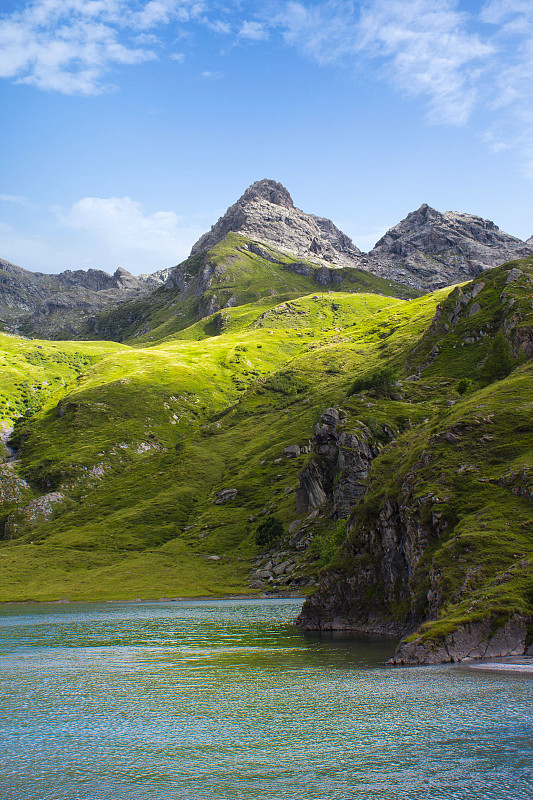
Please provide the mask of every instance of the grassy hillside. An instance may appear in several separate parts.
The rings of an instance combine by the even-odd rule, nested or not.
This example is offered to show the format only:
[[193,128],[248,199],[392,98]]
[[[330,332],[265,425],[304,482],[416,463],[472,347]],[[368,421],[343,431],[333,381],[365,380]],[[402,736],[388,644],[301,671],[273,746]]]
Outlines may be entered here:
[[403,298],[418,296],[416,292],[401,284],[385,280],[362,270],[347,268],[329,268],[301,260],[265,245],[253,242],[236,233],[229,233],[225,239],[209,251],[191,257],[175,268],[168,284],[152,293],[150,297],[124,304],[112,311],[99,313],[90,324],[82,327],[79,333],[85,337],[110,339],[135,343],[146,343],[158,341],[186,330],[196,322],[210,316],[213,312],[221,311],[221,318],[212,324],[209,335],[222,331],[227,313],[236,308],[256,303],[263,310],[286,300],[291,300],[316,291],[360,292]]
[[[3,540],[0,545],[1,599],[83,599],[187,596],[280,588],[308,589],[321,568],[322,582],[313,602],[323,606],[334,582],[350,586],[359,612],[396,624],[424,624],[420,636],[434,638],[463,621],[484,616],[502,620],[517,611],[532,616],[533,393],[531,387],[533,259],[489,271],[469,284],[409,300],[375,294],[316,291],[290,297],[245,295],[243,304],[222,308],[178,331],[169,319],[157,326],[162,339],[143,343],[140,336],[123,345],[107,342],[36,342],[4,336],[1,341],[5,375],[4,420],[17,420],[12,444],[20,447],[17,460],[3,466]],[[339,519],[339,493],[348,479],[346,463],[355,439],[373,451],[366,492],[347,513],[347,529]],[[392,586],[382,574],[376,543],[394,515],[398,545],[409,563]],[[331,439],[322,447],[314,429],[326,408],[339,408],[344,445]],[[283,522],[284,538],[272,547],[255,544],[256,526],[272,514]],[[324,498],[316,506],[302,505],[300,477],[307,468],[321,477]],[[412,534],[412,552],[406,556],[405,543]]]

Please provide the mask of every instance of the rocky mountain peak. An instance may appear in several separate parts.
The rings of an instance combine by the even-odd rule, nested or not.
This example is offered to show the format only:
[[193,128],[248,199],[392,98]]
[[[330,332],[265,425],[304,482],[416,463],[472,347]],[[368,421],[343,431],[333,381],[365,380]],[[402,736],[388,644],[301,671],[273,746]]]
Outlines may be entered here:
[[323,264],[358,267],[362,266],[361,253],[348,236],[338,229],[332,221],[305,212],[295,207],[289,192],[283,185],[273,180],[263,179],[252,184],[207,233],[196,242],[191,251],[192,255],[208,250],[223,240],[229,232],[234,232],[303,259]]
[[287,189],[280,183],[273,180],[263,179],[256,182],[249,186],[237,202],[237,205],[243,205],[257,201],[263,200],[273,204],[287,208],[294,208],[294,203]]
[[427,204],[423,204],[385,234],[369,254],[367,269],[375,274],[402,282],[419,289],[428,290],[435,289],[474,277],[486,269],[500,265],[506,261],[527,256],[533,250],[526,243],[500,230],[492,221],[470,214],[452,211],[441,213]]

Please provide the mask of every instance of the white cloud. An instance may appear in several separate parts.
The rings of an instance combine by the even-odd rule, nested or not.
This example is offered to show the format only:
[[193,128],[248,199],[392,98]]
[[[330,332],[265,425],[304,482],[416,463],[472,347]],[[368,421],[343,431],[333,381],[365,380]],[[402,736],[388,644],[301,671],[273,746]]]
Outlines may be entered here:
[[29,207],[33,207],[26,197],[20,195],[0,194],[0,202],[13,203],[11,204],[21,205]]
[[432,122],[444,122],[464,125],[477,102],[479,70],[485,68],[488,60],[494,53],[494,47],[480,38],[477,34],[468,31],[468,16],[456,10],[456,2],[446,0],[436,3],[431,0],[411,0],[407,3],[400,0],[377,0],[363,8],[359,29],[360,37],[357,47],[370,55],[388,58],[387,73],[400,90],[412,95],[421,95],[429,98],[429,117]]
[[223,34],[225,35],[230,33],[232,29],[230,23],[220,20],[210,21],[207,17],[203,17],[201,21],[207,27],[217,33]]
[[155,27],[169,24],[172,20],[186,21],[201,15],[204,4],[191,0],[151,0],[140,4],[131,0],[39,0],[33,0],[22,9],[0,16],[0,77],[13,79],[20,83],[30,84],[44,90],[86,95],[98,94],[110,88],[105,80],[107,73],[118,65],[138,64],[156,58],[156,52],[148,46],[158,46],[160,41],[149,32]]
[[218,80],[222,78],[223,77],[222,73],[215,71],[206,70],[201,73],[203,78],[210,80]]
[[239,37],[256,41],[269,39],[269,33],[264,24],[256,21],[244,21],[239,32]]
[[135,274],[173,266],[188,257],[192,245],[204,231],[196,220],[183,218],[170,211],[146,212],[141,204],[128,197],[114,198],[102,198],[86,197],[73,204],[69,209],[55,208],[44,233],[34,226],[32,233],[0,222],[0,237],[3,245],[0,257],[14,262],[27,269],[55,273],[68,269],[99,268],[111,273],[120,265]]
[[191,246],[203,231],[195,222],[187,221],[170,211],[160,211],[150,214],[145,213],[142,205],[128,197],[95,198],[87,197],[76,202],[67,210],[56,209],[61,226],[83,234],[78,241],[79,265],[83,267],[94,265],[95,258],[109,270],[121,265],[134,272],[149,271],[174,265],[188,256]]
[[174,53],[170,55],[170,59],[177,62],[178,63],[182,63],[184,62],[186,57],[185,54],[180,52],[181,53]]

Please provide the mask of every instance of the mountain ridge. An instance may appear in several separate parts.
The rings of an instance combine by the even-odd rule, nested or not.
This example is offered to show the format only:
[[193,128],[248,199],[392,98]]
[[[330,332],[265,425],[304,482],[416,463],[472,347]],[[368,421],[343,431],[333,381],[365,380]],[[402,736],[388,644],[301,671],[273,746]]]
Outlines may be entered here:
[[[101,270],[67,270],[56,276],[30,272],[5,261],[0,262],[0,320],[8,330],[65,338],[85,335],[90,329],[104,331],[98,324],[97,316],[145,297],[157,309],[162,305],[157,290],[164,286],[170,290],[183,285],[191,259],[209,252],[235,233],[256,244],[248,247],[271,248],[292,258],[294,271],[298,269],[297,262],[301,260],[303,272],[315,271],[318,283],[343,282],[342,270],[356,270],[396,284],[403,284],[418,294],[470,279],[493,267],[511,259],[525,257],[533,251],[533,247],[503,232],[492,222],[473,215],[457,212],[440,212],[425,204],[387,231],[369,253],[363,253],[331,220],[297,209],[289,192],[281,183],[268,179],[254,182],[213,226],[192,246],[190,258],[174,267],[135,277],[120,267],[112,276]],[[217,298],[200,302],[199,318],[233,300],[228,297],[222,302]],[[313,264],[323,271],[317,272]]]

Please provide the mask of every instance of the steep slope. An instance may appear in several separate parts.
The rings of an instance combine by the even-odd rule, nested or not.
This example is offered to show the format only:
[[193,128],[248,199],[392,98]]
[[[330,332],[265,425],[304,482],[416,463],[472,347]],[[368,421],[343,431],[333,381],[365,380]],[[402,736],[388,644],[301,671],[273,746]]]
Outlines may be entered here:
[[[497,656],[530,651],[533,638],[533,492],[532,473],[533,453],[532,392],[533,316],[531,309],[533,266],[532,258],[487,272],[480,280],[454,290],[437,308],[433,322],[409,354],[405,365],[411,374],[400,390],[405,398],[423,390],[427,402],[436,404],[425,425],[409,428],[375,456],[369,468],[369,479],[349,516],[347,542],[322,577],[320,590],[306,602],[299,621],[303,627],[314,629],[350,628],[378,632],[388,631],[408,635],[396,654],[397,663],[437,662],[486,655]],[[329,438],[338,451],[338,430]],[[354,395],[360,402],[372,397],[364,394]],[[355,412],[352,399],[346,408]],[[375,399],[378,408],[387,402]]]
[[162,283],[166,276],[165,271],[149,276],[135,277],[123,268],[118,268],[112,276],[101,270],[68,270],[56,275],[30,272],[6,261],[0,259],[0,323],[5,329],[13,331],[20,330],[39,333],[54,338],[57,334],[61,338],[77,333],[84,320],[98,311],[147,294]]
[[314,262],[342,267],[365,268],[361,252],[344,233],[337,228],[330,220],[306,213],[295,207],[290,194],[283,185],[272,180],[263,179],[252,184],[207,233],[196,242],[191,251],[191,256],[208,250],[223,240],[229,232],[235,232],[255,241],[260,242],[297,257]]
[[441,213],[424,203],[419,209],[411,213],[382,237],[368,255],[369,261],[365,268],[382,277],[399,281],[420,290],[431,290],[467,280],[478,275],[483,271],[513,259],[526,257],[531,251],[531,246],[501,231],[493,222],[469,214],[454,212]]

